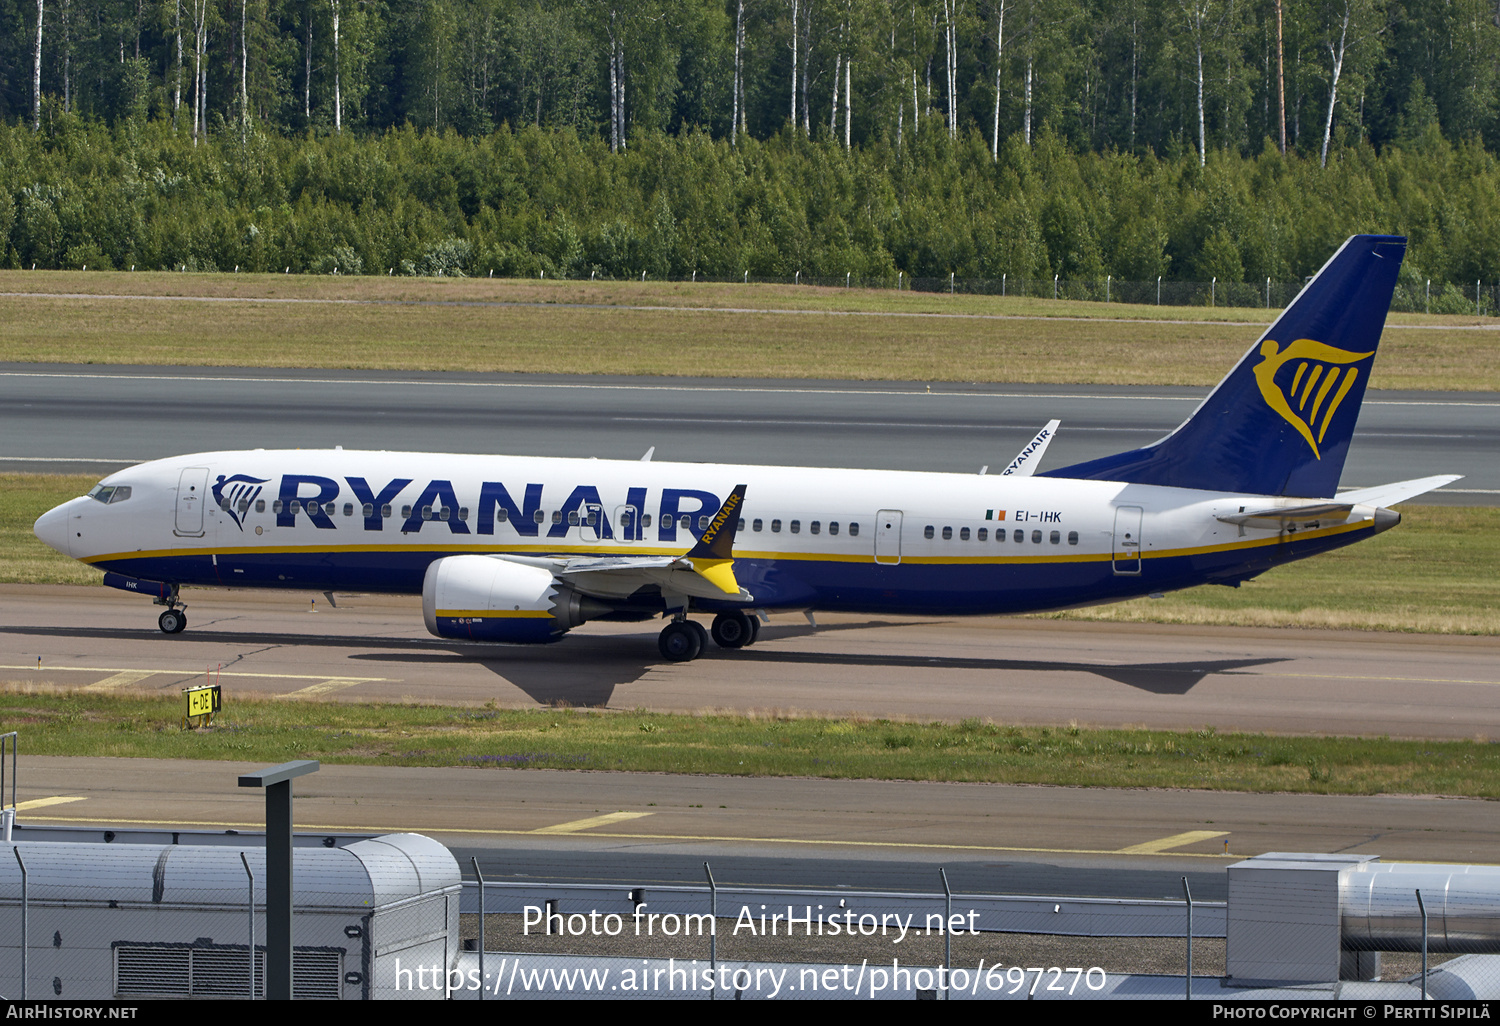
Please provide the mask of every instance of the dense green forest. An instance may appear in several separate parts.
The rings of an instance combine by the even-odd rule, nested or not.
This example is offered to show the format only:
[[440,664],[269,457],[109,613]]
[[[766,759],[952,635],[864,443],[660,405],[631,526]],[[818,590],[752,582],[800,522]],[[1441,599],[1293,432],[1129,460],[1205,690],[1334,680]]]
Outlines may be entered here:
[[1321,160],[1325,143],[1368,141],[1377,146],[1418,136],[1433,123],[1452,141],[1494,136],[1500,107],[1500,4],[1495,0],[629,0],[0,0],[0,120],[35,121],[39,102],[102,119],[166,117],[188,133],[248,121],[276,132],[316,129],[377,132],[406,125],[482,136],[502,124],[572,129],[625,147],[637,129],[770,138],[787,126],[861,145],[884,139],[896,144],[915,127],[935,121],[954,138],[977,129],[994,150],[1013,133],[1031,139],[1047,124],[1077,150],[1260,152],[1267,138]]
[[1490,141],[1500,127],[1500,0],[919,0],[404,0],[0,0],[0,262],[7,266],[219,269],[633,277],[923,276],[1293,282],[1310,273],[1353,231],[1400,231],[1414,240],[1403,283],[1409,294],[1430,280],[1447,306],[1500,277],[1500,181]]

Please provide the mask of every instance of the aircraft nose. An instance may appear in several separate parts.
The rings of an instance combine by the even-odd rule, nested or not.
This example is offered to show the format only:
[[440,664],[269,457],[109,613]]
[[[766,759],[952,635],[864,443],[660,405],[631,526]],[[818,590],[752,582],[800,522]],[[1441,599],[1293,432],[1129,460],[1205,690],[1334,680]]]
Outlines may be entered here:
[[37,519],[33,528],[35,535],[45,544],[62,554],[71,556],[69,522],[69,510],[75,500],[71,500],[50,510]]

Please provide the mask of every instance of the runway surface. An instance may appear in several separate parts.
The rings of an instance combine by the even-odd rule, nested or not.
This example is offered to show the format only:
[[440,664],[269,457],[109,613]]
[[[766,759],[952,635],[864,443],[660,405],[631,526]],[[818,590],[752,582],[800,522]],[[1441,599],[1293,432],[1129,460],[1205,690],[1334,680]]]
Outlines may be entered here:
[[[1207,390],[1191,388],[876,383],[487,375],[401,372],[0,364],[0,470],[105,473],[132,463],[195,451],[248,448],[331,447],[635,459],[653,445],[658,459],[669,460],[976,472],[986,464],[999,470],[1052,417],[1064,422],[1043,464],[1052,469],[1157,440],[1185,419]],[[1445,472],[1466,474],[1465,480],[1421,500],[1476,505],[1500,503],[1500,394],[1372,391],[1367,397],[1342,482],[1349,487],[1365,486]]]
[[576,707],[670,710],[778,710],[955,721],[972,716],[1010,723],[1116,726],[1458,738],[1500,738],[1500,638],[1071,622],[999,618],[878,620],[853,615],[820,617],[816,629],[797,614],[776,614],[754,647],[733,652],[713,648],[693,663],[666,664],[655,648],[659,624],[589,624],[550,646],[484,646],[448,642],[427,635],[416,597],[337,596],[338,608],[300,593],[188,591],[188,628],[181,636],[163,636],[155,629],[156,608],[138,596],[98,588],[0,585],[0,679],[37,680],[72,686],[174,691],[222,664],[225,690],[310,697],[419,700],[532,707],[564,703]]
[[[416,769],[329,765],[296,781],[296,828],[309,833],[419,830],[455,848],[467,869],[469,855],[478,856],[487,878],[635,884],[702,883],[702,861],[711,860],[723,885],[787,885],[933,891],[942,865],[958,891],[1157,898],[1180,898],[1180,877],[1190,874],[1197,897],[1223,900],[1223,867],[1247,855],[1278,850],[1377,854],[1388,860],[1492,862],[1500,839],[1500,821],[1493,802],[1415,797],[1356,797],[707,776],[460,768]],[[238,774],[258,767],[242,762],[23,757],[20,765],[22,823],[259,830],[264,821],[263,793],[236,787]]]

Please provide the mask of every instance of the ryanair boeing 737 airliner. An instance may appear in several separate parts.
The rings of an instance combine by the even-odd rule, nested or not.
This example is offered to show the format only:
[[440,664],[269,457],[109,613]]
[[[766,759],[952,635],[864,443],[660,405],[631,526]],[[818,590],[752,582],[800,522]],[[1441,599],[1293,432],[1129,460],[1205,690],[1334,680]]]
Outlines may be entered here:
[[1387,507],[1457,479],[1445,475],[1338,494],[1337,488],[1406,246],[1400,236],[1356,236],[1347,241],[1184,424],[1153,445],[1045,473],[1032,473],[1057,425],[1050,423],[1001,475],[979,475],[630,461],[331,450],[214,452],[155,461],[124,470],[38,519],[34,531],[48,546],[106,571],[104,584],[152,596],[168,635],[186,626],[181,585],[420,593],[427,627],[440,638],[509,643],[549,642],[587,621],[668,618],[658,644],[667,660],[693,660],[709,634],[691,615],[712,615],[712,639],[730,650],[755,642],[759,612],[779,609],[946,615],[1016,613],[1096,604],[1206,584],[1236,585],[1279,565],[1359,541],[1395,526],[1401,517]]

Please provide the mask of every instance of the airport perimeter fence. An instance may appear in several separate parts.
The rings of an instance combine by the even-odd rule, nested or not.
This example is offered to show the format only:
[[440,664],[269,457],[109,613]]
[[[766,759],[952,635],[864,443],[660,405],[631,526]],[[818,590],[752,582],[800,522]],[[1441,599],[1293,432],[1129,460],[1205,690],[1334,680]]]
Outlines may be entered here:
[[[1342,941],[1311,910],[1327,898],[1326,885],[1277,886],[1271,898],[1281,911],[1249,917],[1249,928],[1231,926],[1228,903],[1182,899],[1126,900],[980,894],[933,889],[930,893],[697,886],[617,886],[465,881],[461,892],[369,904],[335,873],[303,872],[296,879],[292,991],[296,999],[744,998],[1097,999],[1140,997],[1233,1000],[1419,997],[1423,947],[1427,945],[1428,991],[1440,998],[1500,997],[1492,905],[1447,893],[1370,908],[1374,915],[1342,923]],[[263,848],[223,845],[214,852],[128,843],[113,844],[108,867],[79,872],[84,854],[76,843],[15,843],[0,854],[0,997],[12,1000],[244,999],[265,997],[266,917]],[[1323,982],[1289,989],[1287,965]]]
[[[684,886],[621,887],[465,881],[462,960],[455,998],[486,1000],[522,997],[659,996],[734,999],[751,997],[989,999],[1215,998],[1220,1000],[1323,999],[1359,996],[1401,1000],[1421,997],[1423,922],[1418,907],[1394,910],[1401,936],[1380,935],[1348,952],[1320,921],[1322,947],[1306,942],[1307,908],[1321,896],[1281,888],[1286,917],[1240,937],[1234,953],[1239,978],[1230,979],[1227,903],[1193,901],[1185,888],[1182,900],[1121,900],[946,893],[893,893]],[[1500,959],[1454,959],[1451,950],[1428,952],[1428,993],[1451,998],[1500,995]],[[1478,939],[1462,951],[1494,952],[1492,943]],[[1369,943],[1395,945],[1396,951],[1377,955]],[[1288,973],[1306,973],[1297,987],[1285,984]]]
[[[1025,278],[1003,275],[998,278],[914,277],[899,273],[894,276],[862,277],[851,274],[830,277],[795,274],[789,277],[751,275],[748,271],[738,278],[695,275],[652,279],[648,274],[630,280],[735,284],[767,284],[1009,297],[1179,307],[1284,309],[1310,279],[1293,282],[1194,281],[1101,279]],[[1489,316],[1500,316],[1500,283],[1475,282],[1467,289],[1426,280],[1397,284],[1390,309],[1395,312]],[[599,276],[590,280],[617,280]]]

